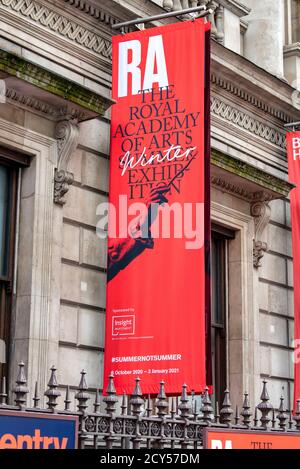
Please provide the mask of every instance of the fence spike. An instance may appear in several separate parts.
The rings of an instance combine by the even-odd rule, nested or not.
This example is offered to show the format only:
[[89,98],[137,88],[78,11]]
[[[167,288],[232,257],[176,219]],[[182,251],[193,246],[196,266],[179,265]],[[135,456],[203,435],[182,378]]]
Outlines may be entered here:
[[182,388],[182,392],[180,400],[180,404],[178,406],[179,411],[182,418],[188,418],[190,413],[190,407],[189,400],[187,394],[187,385],[185,384],[183,384]]
[[99,389],[97,387],[95,397],[95,401],[93,405],[94,405],[94,413],[99,413],[100,407],[100,397],[99,393],[100,393]]
[[286,428],[286,421],[288,418],[287,414],[284,411],[284,398],[285,397],[281,396],[280,401],[280,406],[279,406],[277,418],[279,422],[279,426],[284,432]]
[[248,427],[249,427],[251,423],[251,418],[252,414],[250,410],[250,404],[248,394],[246,391],[244,394],[244,400],[242,408],[241,415],[243,418],[242,424]]
[[292,411],[291,410],[287,411],[289,412],[289,420],[288,425],[289,423],[289,427],[290,431],[293,427]]
[[13,391],[15,395],[15,402],[17,406],[21,409],[25,408],[26,407],[27,395],[29,392],[29,390],[27,386],[27,381],[24,369],[25,365],[24,362],[20,362],[18,366],[19,366],[18,376],[17,377],[16,381],[16,385],[13,390]]
[[151,398],[150,394],[148,394],[147,403],[146,413],[147,417],[150,417],[152,415],[152,411],[153,411]]
[[58,388],[58,383],[56,375],[56,367],[52,365],[51,370],[51,375],[48,384],[48,388],[45,392],[44,395],[49,398],[48,399],[47,405],[49,409],[51,409],[54,413],[56,407],[58,403],[56,402],[57,398],[61,396],[61,394],[57,388]]
[[217,400],[216,402],[215,418],[215,423],[219,424],[220,422],[219,406],[219,402]]
[[36,380],[35,386],[35,390],[33,400],[34,403],[33,408],[37,408],[39,407],[38,405],[40,400],[38,392],[38,383]]
[[258,410],[256,405],[255,409],[254,420],[254,426],[257,427],[258,423]]
[[275,409],[272,409],[272,421],[271,419],[272,428],[275,429],[276,427],[276,422],[275,413]]
[[7,377],[3,376],[1,382],[0,400],[0,405],[7,405],[7,397],[8,397],[6,389],[6,378]]
[[169,407],[165,392],[165,388],[164,387],[165,383],[166,382],[162,381],[160,383],[160,389],[159,393],[157,397],[156,407],[158,411],[157,413],[158,417],[163,418],[168,412],[168,407]]
[[267,382],[263,380],[263,388],[261,396],[261,401],[259,405],[257,407],[260,411],[262,415],[261,416],[260,423],[261,421],[261,427],[266,428],[267,428],[268,424],[270,420],[269,416],[269,412],[273,409],[273,407],[269,402],[270,398],[267,389]]
[[223,423],[229,426],[230,426],[231,422],[231,417],[233,413],[233,411],[231,407],[230,394],[229,390],[227,388],[224,393],[224,398],[221,411],[220,412],[220,419],[221,423]]
[[81,377],[80,382],[78,387],[78,391],[75,396],[75,398],[78,402],[77,409],[83,414],[85,414],[88,406],[87,402],[90,398],[90,396],[88,392],[87,394],[88,387],[85,376],[86,374],[85,370],[81,370]]
[[64,410],[67,411],[71,410],[70,409],[71,400],[70,399],[70,388],[68,384],[66,390],[65,398],[64,402],[65,406]]
[[114,382],[114,377],[112,373],[109,376],[109,380],[106,392],[106,396],[103,399],[106,405],[105,411],[110,415],[112,415],[116,410],[116,404],[118,401],[118,397],[117,399],[116,392]]
[[140,385],[140,381],[141,381],[139,377],[138,376],[135,380],[136,384],[133,392],[130,399],[131,406],[132,410],[132,414],[136,416],[140,415],[141,411],[141,408],[144,403],[144,401],[142,398],[142,393]]
[[240,417],[239,414],[239,409],[238,405],[236,405],[235,420],[235,425],[238,425]]
[[107,388],[106,393],[110,395],[111,393],[111,395],[116,394],[116,391],[114,383],[114,376],[112,372],[109,376],[109,380]]
[[170,415],[171,413],[171,418],[174,419],[176,415],[176,398],[174,397],[172,397],[171,408]]
[[193,412],[194,420],[197,420],[198,414],[198,408],[197,401],[195,398],[193,408]]
[[204,393],[202,397],[202,406],[201,410],[202,414],[202,420],[208,424],[213,420],[213,407],[212,407],[210,398],[209,393],[209,389],[210,388],[206,387]]
[[123,392],[121,408],[121,415],[126,415],[127,411],[127,397],[125,392]]
[[297,399],[296,403],[296,407],[295,412],[294,419],[296,426],[297,431],[300,431],[300,399]]

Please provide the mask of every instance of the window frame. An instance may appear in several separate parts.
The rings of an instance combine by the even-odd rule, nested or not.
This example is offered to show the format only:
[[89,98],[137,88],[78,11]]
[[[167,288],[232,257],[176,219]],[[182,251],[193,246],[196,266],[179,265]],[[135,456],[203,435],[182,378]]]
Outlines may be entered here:
[[[211,289],[212,295],[211,322],[212,365],[213,384],[214,392],[214,401],[221,405],[225,389],[228,387],[228,323],[228,294],[229,290],[228,277],[228,242],[235,237],[235,233],[227,228],[213,224],[211,234],[212,241],[211,245],[212,267],[212,285]],[[221,276],[223,287],[221,293],[217,299],[217,309],[219,309],[217,320],[216,319],[214,306],[216,305],[214,296],[213,281],[215,280],[219,281]],[[221,256],[222,265],[221,269],[214,273],[215,265],[213,254],[216,245],[216,241],[219,245],[217,249],[219,249],[217,263]]]
[[8,213],[7,217],[8,223],[8,230],[6,242],[7,256],[7,261],[6,276],[0,276],[0,339],[5,342],[5,363],[0,363],[0,378],[3,376],[8,376],[8,368],[10,349],[10,342],[12,318],[13,294],[15,263],[16,233],[18,205],[18,199],[19,179],[20,169],[29,166],[30,162],[30,157],[26,154],[6,148],[0,146],[0,165],[9,168],[10,175],[9,186],[9,194]]

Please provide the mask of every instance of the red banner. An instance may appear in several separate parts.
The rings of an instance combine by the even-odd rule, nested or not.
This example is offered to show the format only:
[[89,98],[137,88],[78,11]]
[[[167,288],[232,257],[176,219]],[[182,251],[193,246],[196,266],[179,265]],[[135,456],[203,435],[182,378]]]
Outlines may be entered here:
[[112,108],[108,257],[108,271],[104,389],[110,372],[114,374],[117,393],[132,393],[135,377],[141,377],[143,393],[157,393],[159,380],[166,381],[166,393],[179,394],[183,383],[196,392],[202,391],[206,384],[205,347],[205,247],[207,251],[210,243],[205,246],[209,189],[205,183],[208,165],[208,134],[205,127],[210,122],[205,90],[205,78],[209,71],[205,53],[205,38],[210,26],[202,19],[127,34],[113,38],[113,97],[116,101]]
[[204,439],[204,449],[238,449],[259,450],[292,449],[300,449],[300,435],[298,434],[278,432],[266,432],[238,430],[205,428],[203,437]]
[[300,398],[300,288],[296,279],[300,278],[300,260],[298,254],[298,248],[300,240],[300,157],[300,131],[298,132],[291,132],[287,134],[287,144],[288,164],[289,180],[297,186],[297,187],[292,190],[290,194],[292,229],[293,259],[294,296],[294,319],[295,323],[294,332],[294,345],[295,349],[294,356],[294,409],[296,408],[296,400]]

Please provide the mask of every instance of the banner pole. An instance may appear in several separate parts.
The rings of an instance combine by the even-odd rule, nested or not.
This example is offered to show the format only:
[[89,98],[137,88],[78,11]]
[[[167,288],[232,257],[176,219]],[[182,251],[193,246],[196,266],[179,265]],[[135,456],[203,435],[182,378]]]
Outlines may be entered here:
[[296,121],[298,122],[287,123],[289,124],[284,124],[284,127],[287,128],[292,128],[294,130],[297,128],[295,127],[300,127],[300,121]]
[[138,18],[124,22],[112,25],[112,29],[115,30],[128,26],[151,22],[157,20],[173,17],[176,17],[195,12],[202,11],[198,17],[194,19],[201,18],[212,14],[214,10],[210,9],[206,10],[206,7],[202,5],[197,7],[176,11],[169,12],[162,14],[148,17],[144,18]]

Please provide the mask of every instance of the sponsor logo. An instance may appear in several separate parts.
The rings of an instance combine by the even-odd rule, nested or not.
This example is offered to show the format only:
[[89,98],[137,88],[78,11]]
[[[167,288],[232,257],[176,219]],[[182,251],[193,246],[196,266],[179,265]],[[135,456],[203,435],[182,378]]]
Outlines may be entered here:
[[112,334],[113,336],[124,335],[133,335],[135,332],[135,316],[133,315],[129,315],[125,316],[113,316],[112,319]]

